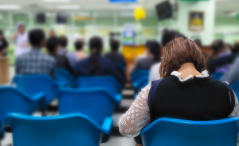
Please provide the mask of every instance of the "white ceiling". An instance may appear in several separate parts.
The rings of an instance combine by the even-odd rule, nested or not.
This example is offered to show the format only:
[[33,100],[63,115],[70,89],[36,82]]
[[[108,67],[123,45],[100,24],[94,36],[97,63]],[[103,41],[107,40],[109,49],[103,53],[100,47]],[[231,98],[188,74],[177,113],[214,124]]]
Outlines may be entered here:
[[[74,6],[75,10],[124,10],[131,9],[136,6],[139,5],[143,5],[146,9],[150,9],[154,10],[156,4],[161,2],[165,0],[137,0],[140,1],[136,4],[115,4],[109,3],[109,0],[54,0],[58,2],[56,2],[50,3],[44,2],[48,0],[1,0],[0,3],[0,8],[2,4],[3,5],[19,5],[23,11],[29,9],[34,10],[58,10],[56,9],[63,6],[67,6],[71,7]],[[234,12],[239,12],[239,0],[216,0],[216,9],[217,15],[221,15],[230,14]],[[177,2],[179,0],[169,0],[173,3]],[[68,2],[59,2],[61,1],[70,1]]]

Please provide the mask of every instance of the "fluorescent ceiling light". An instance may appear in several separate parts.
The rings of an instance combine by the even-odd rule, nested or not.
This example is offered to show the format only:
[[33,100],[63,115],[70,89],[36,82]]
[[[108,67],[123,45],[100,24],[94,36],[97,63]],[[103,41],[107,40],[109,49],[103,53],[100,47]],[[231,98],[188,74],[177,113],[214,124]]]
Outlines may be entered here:
[[44,2],[51,3],[67,3],[72,1],[70,0],[43,0]]
[[0,10],[19,10],[21,7],[17,5],[0,5]]
[[63,6],[59,6],[58,9],[65,10],[76,10],[80,9],[80,6],[78,5],[61,5]]

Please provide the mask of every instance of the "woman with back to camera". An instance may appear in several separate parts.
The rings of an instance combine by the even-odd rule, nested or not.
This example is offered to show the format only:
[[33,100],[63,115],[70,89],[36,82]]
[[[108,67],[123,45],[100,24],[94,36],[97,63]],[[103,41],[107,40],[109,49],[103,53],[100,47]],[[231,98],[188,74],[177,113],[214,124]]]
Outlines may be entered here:
[[[205,61],[202,53],[197,45],[192,41],[186,38],[177,38],[167,44],[163,49],[163,55],[161,61],[160,74],[164,79],[155,81],[143,88],[129,109],[121,118],[119,124],[120,134],[127,136],[138,136],[143,128],[160,117],[168,117],[191,120],[202,121],[214,120],[226,118],[230,116],[237,116],[238,106],[237,99],[232,89],[225,84],[210,77],[205,69]],[[136,142],[140,145],[140,139]]]

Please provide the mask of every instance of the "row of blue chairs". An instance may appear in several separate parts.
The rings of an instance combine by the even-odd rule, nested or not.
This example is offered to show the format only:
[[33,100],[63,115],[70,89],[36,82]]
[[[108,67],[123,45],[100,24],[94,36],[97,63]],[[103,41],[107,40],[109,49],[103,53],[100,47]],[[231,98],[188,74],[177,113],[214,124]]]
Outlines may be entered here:
[[[88,117],[93,121],[99,125],[105,124],[105,119],[109,119],[106,121],[112,121],[111,117],[115,107],[119,105],[122,97],[120,93],[121,86],[114,78],[105,76],[106,77],[82,77],[78,78],[76,84],[76,88],[71,88],[70,83],[71,78],[69,74],[63,70],[61,71],[66,74],[61,76],[65,76],[69,75],[67,79],[61,79],[64,77],[58,76],[61,74],[56,75],[56,80],[54,80],[48,76],[44,75],[19,75],[14,77],[13,82],[17,88],[11,87],[0,87],[0,104],[2,103],[2,108],[0,114],[0,123],[4,123],[6,115],[9,113],[18,113],[22,114],[31,115],[35,111],[41,108],[45,108],[54,99],[58,96],[59,102],[59,111],[60,115],[79,114],[79,113]],[[3,130],[3,127],[0,128],[0,134]],[[108,125],[110,131],[112,123],[111,126]],[[12,98],[6,98],[10,96]],[[1,102],[3,99],[5,102]],[[109,124],[111,122],[106,122]]]
[[[98,146],[100,142],[100,138],[103,133],[109,134],[110,126],[112,123],[112,119],[105,119],[102,125],[96,123],[86,116],[79,114],[74,114],[52,117],[34,117],[16,114],[9,114],[4,125],[12,127],[13,133],[13,140],[14,146],[44,146],[50,146],[54,145],[61,146],[69,146],[67,145],[76,146],[82,145],[93,146]],[[236,146],[237,142],[239,118],[230,118],[212,121],[194,121],[169,118],[160,118],[142,130],[140,137],[141,136],[144,146],[193,146]]]
[[72,114],[59,116],[43,117],[35,117],[12,113],[8,115],[5,121],[4,125],[10,127],[13,132],[13,142],[14,146],[81,146],[79,145],[86,146],[99,146],[101,138],[104,134],[109,134],[111,128],[112,122],[112,118],[106,118],[102,124],[98,123],[86,116],[81,114]]

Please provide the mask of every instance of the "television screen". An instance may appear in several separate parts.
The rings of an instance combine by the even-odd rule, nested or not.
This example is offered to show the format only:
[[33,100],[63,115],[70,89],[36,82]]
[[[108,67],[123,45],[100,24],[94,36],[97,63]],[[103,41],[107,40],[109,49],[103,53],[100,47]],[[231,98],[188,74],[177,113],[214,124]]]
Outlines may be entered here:
[[43,13],[38,13],[36,16],[36,23],[40,24],[44,24],[46,21],[46,15]]
[[57,15],[57,19],[56,17],[57,21],[56,19],[57,23],[62,24],[66,24],[68,20],[67,15],[65,14],[60,13],[58,14]]
[[163,20],[169,18],[171,18],[173,15],[173,10],[172,6],[169,1],[165,1],[165,2],[160,3],[156,5],[156,12],[159,20]]

